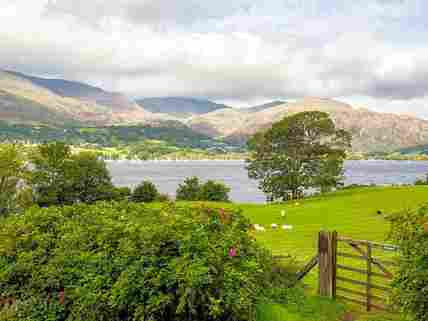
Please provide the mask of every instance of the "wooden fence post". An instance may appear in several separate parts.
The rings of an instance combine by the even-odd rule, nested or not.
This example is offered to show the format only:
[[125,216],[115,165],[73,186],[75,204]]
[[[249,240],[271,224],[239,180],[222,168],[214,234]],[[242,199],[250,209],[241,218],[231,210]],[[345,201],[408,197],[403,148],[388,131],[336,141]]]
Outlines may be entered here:
[[366,294],[367,298],[366,305],[366,309],[368,312],[371,311],[372,304],[371,301],[372,296],[371,292],[371,288],[372,264],[372,248],[371,243],[367,242],[367,277]]
[[327,232],[321,231],[319,234],[318,248],[319,262],[319,295],[322,296],[334,299],[336,296],[336,270],[337,248],[337,232]]

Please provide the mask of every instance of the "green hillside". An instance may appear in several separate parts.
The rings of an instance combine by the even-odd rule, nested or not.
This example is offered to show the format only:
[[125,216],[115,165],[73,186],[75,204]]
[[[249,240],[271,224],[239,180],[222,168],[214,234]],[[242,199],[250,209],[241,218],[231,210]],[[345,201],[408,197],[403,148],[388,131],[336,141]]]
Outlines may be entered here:
[[[266,232],[257,233],[257,239],[271,249],[277,255],[285,255],[289,254],[297,258],[301,261],[305,261],[315,254],[318,231],[323,230],[336,230],[343,236],[382,242],[386,240],[389,227],[388,221],[383,217],[404,209],[415,208],[428,201],[428,187],[424,186],[410,187],[374,187],[344,190],[324,196],[311,198],[297,202],[267,205],[247,204],[230,204],[212,205],[217,206],[231,207],[242,209],[244,214],[254,223],[266,226]],[[269,227],[274,223],[280,225],[285,224],[292,225],[294,230],[286,231],[280,229],[274,230]],[[286,214],[285,218],[280,217],[283,210]],[[382,216],[376,213],[381,210]]]
[[95,127],[59,126],[25,125],[11,124],[0,121],[0,142],[11,141],[24,141],[34,143],[38,143],[56,141],[62,141],[68,144],[75,145],[93,144],[103,147],[109,147],[121,145],[129,145],[138,144],[148,139],[164,141],[171,145],[183,148],[200,148],[204,149],[219,146],[227,147],[230,146],[219,141],[193,131],[187,127],[179,124],[160,126],[117,126]]
[[[373,187],[343,190],[320,197],[309,198],[301,201],[278,204],[259,205],[255,204],[230,204],[202,203],[212,207],[241,209],[251,222],[265,227],[266,232],[255,232],[257,240],[273,251],[274,255],[293,256],[292,262],[302,266],[317,253],[317,239],[319,230],[338,231],[340,235],[354,238],[388,243],[387,237],[389,229],[388,216],[402,210],[415,208],[422,204],[428,202],[428,186],[412,187]],[[400,315],[380,314],[375,313],[367,316],[359,307],[337,303],[314,296],[296,305],[292,302],[285,306],[268,304],[260,307],[258,320],[281,321],[287,320],[306,321],[334,321],[339,320],[344,311],[352,311],[353,315],[358,316],[357,320],[385,321],[390,320],[401,320]],[[308,287],[308,293],[315,293],[317,286],[317,271],[313,270],[303,281]],[[282,224],[293,225],[293,230],[284,230],[280,228]],[[201,203],[181,203],[185,206],[200,206]],[[279,229],[272,229],[270,224],[279,224]],[[358,262],[346,262],[358,268]],[[280,214],[285,210],[285,218]]]
[[5,92],[0,89],[0,120],[6,120],[13,123],[14,122],[31,124],[32,123],[40,123],[61,125],[78,125],[80,122],[74,119],[69,115],[48,108],[44,105],[32,100]]

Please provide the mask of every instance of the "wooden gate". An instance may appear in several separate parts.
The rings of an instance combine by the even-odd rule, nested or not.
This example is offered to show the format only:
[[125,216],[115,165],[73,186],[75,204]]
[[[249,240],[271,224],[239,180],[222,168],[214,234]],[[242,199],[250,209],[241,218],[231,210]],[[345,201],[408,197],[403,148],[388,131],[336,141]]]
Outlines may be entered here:
[[[392,253],[397,252],[398,248],[396,246],[367,241],[353,239],[345,237],[338,237],[337,232],[320,232],[319,237],[319,248],[318,252],[319,270],[319,293],[320,295],[343,300],[365,306],[367,312],[373,309],[380,309],[384,310],[388,309],[388,299],[391,288],[389,282],[393,279],[394,268],[398,264],[391,259]],[[374,251],[379,252],[375,254]]]

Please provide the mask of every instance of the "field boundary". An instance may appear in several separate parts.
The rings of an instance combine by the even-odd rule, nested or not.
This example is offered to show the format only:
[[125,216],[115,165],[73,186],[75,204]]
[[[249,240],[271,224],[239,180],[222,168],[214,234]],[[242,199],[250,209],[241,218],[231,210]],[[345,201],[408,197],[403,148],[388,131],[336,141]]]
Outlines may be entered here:
[[[347,237],[338,236],[336,231],[330,232],[320,231],[318,237],[318,252],[296,276],[298,281],[302,280],[310,271],[318,265],[319,271],[318,289],[321,296],[342,300],[365,307],[368,312],[373,309],[382,310],[391,310],[388,301],[392,289],[390,282],[394,277],[394,273],[393,269],[399,265],[393,260],[385,259],[383,255],[375,255],[373,249],[382,253],[396,253],[399,249],[397,246],[363,240],[357,240]],[[356,268],[354,264],[337,262],[343,259],[354,262],[359,262],[365,266]],[[343,245],[346,248],[338,250],[339,245]]]

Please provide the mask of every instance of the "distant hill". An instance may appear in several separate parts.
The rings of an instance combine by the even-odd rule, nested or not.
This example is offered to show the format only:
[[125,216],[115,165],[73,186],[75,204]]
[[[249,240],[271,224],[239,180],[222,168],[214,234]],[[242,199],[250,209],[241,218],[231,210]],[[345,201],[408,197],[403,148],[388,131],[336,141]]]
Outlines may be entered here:
[[[175,146],[185,148],[207,148],[216,146],[222,143],[202,134],[197,133],[185,126],[179,123],[173,122],[166,123],[161,126],[113,126],[91,127],[67,126],[60,126],[11,124],[6,122],[0,121],[0,142],[11,141],[24,141],[33,143],[37,143],[55,141],[62,141],[69,144],[94,144],[106,147],[116,146],[118,144],[138,144],[142,143],[147,139],[158,140],[167,142]],[[226,143],[222,145],[228,146]]]
[[181,97],[147,98],[135,101],[120,93],[113,93],[97,87],[74,81],[42,78],[0,70],[0,120],[12,124],[23,124],[33,126],[45,125],[61,127],[74,126],[82,127],[87,126],[107,127],[112,126],[148,126],[160,128],[164,131],[170,127],[182,126],[192,131],[213,138],[220,138],[232,144],[244,144],[249,137],[258,131],[266,129],[285,116],[304,111],[317,110],[329,113],[338,127],[351,131],[353,138],[353,150],[357,152],[392,152],[417,146],[428,146],[428,121],[411,116],[372,112],[366,109],[359,109],[335,100],[319,98],[306,98],[293,102],[274,101],[266,104],[245,109],[233,108],[207,100]]
[[427,145],[423,145],[410,147],[402,149],[400,149],[396,152],[398,152],[405,155],[428,155],[428,143]]
[[23,123],[39,123],[60,124],[81,122],[98,123],[105,122],[112,117],[108,108],[92,103],[83,101],[69,97],[63,97],[56,94],[50,90],[40,86],[25,78],[20,77],[14,74],[0,70],[0,119],[12,122]]
[[250,113],[258,112],[267,109],[281,105],[283,105],[287,103],[283,101],[273,101],[271,102],[260,105],[255,106],[247,108],[242,108],[242,111]]
[[428,121],[423,120],[408,116],[403,116],[392,114],[371,112],[365,109],[356,109],[347,104],[329,99],[315,98],[306,98],[300,101],[276,106],[252,113],[244,112],[235,109],[231,110],[222,110],[194,117],[188,123],[190,127],[199,132],[217,137],[221,137],[228,141],[236,143],[243,143],[256,132],[267,128],[277,121],[288,115],[300,112],[317,110],[329,113],[338,127],[351,131],[353,138],[353,150],[360,152],[390,152],[402,148],[428,144]]
[[146,110],[123,94],[108,92],[102,89],[82,83],[59,79],[52,79],[35,77],[15,72],[0,70],[0,119],[16,123],[54,124],[59,125],[74,123],[102,125],[132,124],[150,124],[154,125],[174,119],[165,115],[156,115]]
[[137,103],[144,108],[144,109],[153,113],[166,114],[178,118],[184,119],[195,115],[199,115],[209,113],[220,109],[229,108],[228,106],[211,102],[213,101],[192,98],[180,97],[158,97],[156,98],[146,98],[138,100],[137,99]]
[[62,97],[67,97],[76,98],[85,102],[99,104],[110,108],[114,111],[119,111],[134,110],[138,109],[138,106],[124,95],[117,93],[108,92],[100,88],[83,83],[59,79],[40,78],[15,72],[7,71],[9,73],[19,78],[26,79],[38,86],[45,88]]

